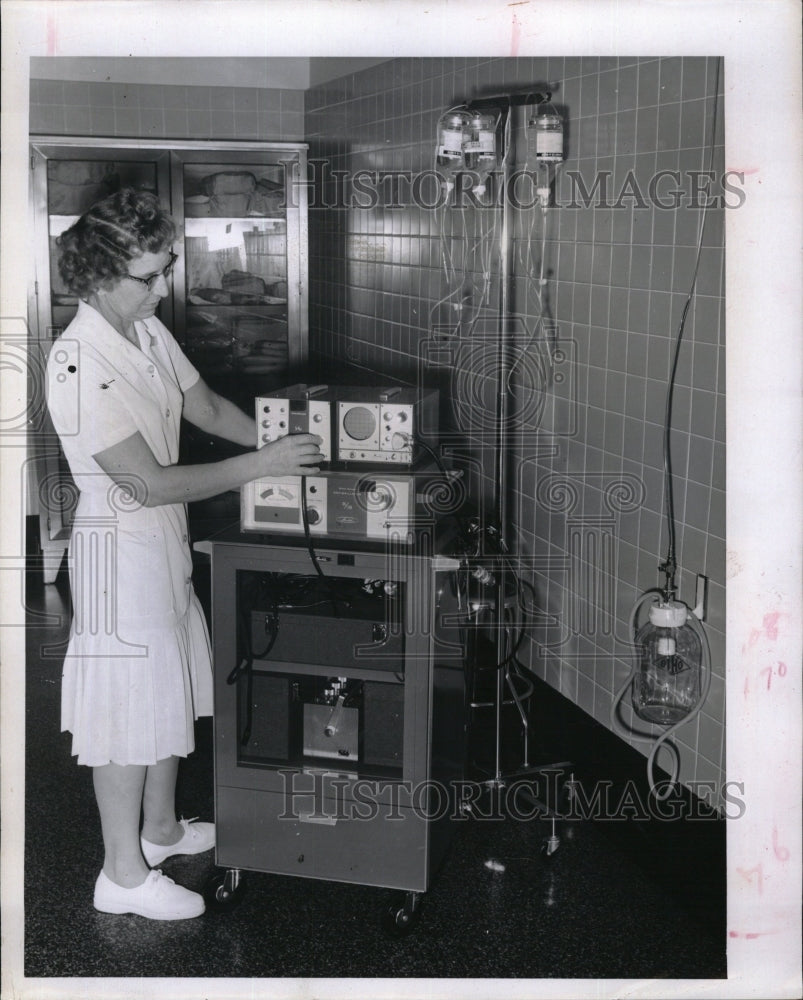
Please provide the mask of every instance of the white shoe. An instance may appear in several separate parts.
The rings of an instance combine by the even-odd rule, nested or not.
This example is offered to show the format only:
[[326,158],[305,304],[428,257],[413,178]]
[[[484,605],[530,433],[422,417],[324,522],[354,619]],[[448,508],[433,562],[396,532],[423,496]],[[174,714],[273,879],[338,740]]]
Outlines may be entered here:
[[188,855],[199,854],[211,849],[215,846],[215,824],[182,819],[180,823],[184,830],[182,838],[174,844],[168,845],[156,845],[140,837],[143,855],[149,866],[153,868],[169,857],[181,854]]
[[159,870],[153,870],[148,875],[144,883],[131,889],[123,887],[111,881],[102,870],[95,884],[94,908],[102,912],[120,914],[132,913],[156,920],[181,920],[199,916],[205,912],[205,903],[201,895],[178,885]]

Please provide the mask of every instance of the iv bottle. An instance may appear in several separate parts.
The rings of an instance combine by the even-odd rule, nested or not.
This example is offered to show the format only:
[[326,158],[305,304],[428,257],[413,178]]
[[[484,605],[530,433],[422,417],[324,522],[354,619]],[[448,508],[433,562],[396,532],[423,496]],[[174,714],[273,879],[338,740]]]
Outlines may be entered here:
[[640,660],[639,669],[633,684],[633,709],[640,718],[649,722],[667,726],[673,725],[685,718],[697,705],[701,691],[701,642],[695,630],[688,623],[688,609],[682,602],[670,601],[651,605],[649,613],[649,621],[639,631],[635,639]]
[[560,164],[563,159],[563,122],[561,117],[550,103],[538,106],[534,117],[530,120],[528,128],[528,157],[532,165],[539,166],[554,166]]
[[465,169],[465,161],[463,148],[465,134],[468,127],[468,115],[463,112],[448,112],[438,121],[437,134],[436,163],[439,173],[443,176],[446,190],[451,191],[454,186],[454,177]]
[[468,129],[468,134],[463,146],[466,168],[478,176],[473,191],[478,194],[483,194],[486,189],[486,180],[497,164],[495,136],[496,126],[496,120],[493,115],[477,113],[470,117]]

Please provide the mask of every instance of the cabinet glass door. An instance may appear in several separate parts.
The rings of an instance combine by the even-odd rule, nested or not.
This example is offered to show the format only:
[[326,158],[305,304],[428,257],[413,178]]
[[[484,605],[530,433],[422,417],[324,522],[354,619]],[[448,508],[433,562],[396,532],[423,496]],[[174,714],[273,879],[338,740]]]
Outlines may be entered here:
[[236,386],[234,397],[285,382],[290,368],[306,354],[306,321],[302,321],[300,263],[301,219],[294,187],[301,157],[298,151],[267,149],[258,153],[233,150],[229,153],[173,152],[174,214],[183,216],[184,256],[177,269],[176,282],[183,282],[183,316],[177,317],[177,331],[187,355],[211,384]]
[[[38,344],[37,356],[46,359],[52,344],[72,321],[79,301],[66,287],[59,273],[58,238],[98,201],[126,187],[157,194],[166,206],[169,189],[169,160],[166,151],[113,148],[104,140],[88,145],[47,140],[33,143],[31,149],[33,226],[35,237],[35,275],[32,325]],[[43,465],[44,484],[61,483],[60,487],[40,489],[38,500],[43,528],[41,534],[43,547],[50,542],[64,546],[69,536],[77,495],[54,429],[45,414],[43,432],[34,444],[35,453]],[[167,298],[160,304],[159,317],[169,325],[172,321],[172,302]]]
[[[42,328],[50,327],[50,340],[54,339],[71,321],[77,308],[77,300],[63,284],[58,269],[58,237],[97,202],[123,188],[128,187],[167,197],[167,156],[162,154],[143,159],[143,154],[138,151],[136,160],[128,159],[131,153],[123,150],[57,150],[34,146],[34,188],[44,218],[39,218],[47,227],[48,259],[44,274],[37,275],[41,311],[45,309],[47,321]],[[170,317],[161,313],[161,318],[168,323]]]

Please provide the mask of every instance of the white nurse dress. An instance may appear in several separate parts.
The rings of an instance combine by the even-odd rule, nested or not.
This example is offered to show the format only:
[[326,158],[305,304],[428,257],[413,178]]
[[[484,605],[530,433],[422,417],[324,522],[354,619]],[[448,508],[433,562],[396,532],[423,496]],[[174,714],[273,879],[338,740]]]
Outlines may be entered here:
[[200,377],[165,326],[156,318],[135,322],[140,349],[124,338],[92,307],[81,301],[75,318],[51,349],[48,362],[48,406],[79,493],[69,550],[73,618],[62,678],[62,729],[72,732],[72,751],[82,765],[151,764],[170,755],[185,756],[194,749],[194,719],[212,713],[211,649],[205,618],[192,586],[186,510],[182,503],[148,507],[139,504],[124,484],[109,479],[92,456],[140,432],[161,466],[177,463],[183,395]]

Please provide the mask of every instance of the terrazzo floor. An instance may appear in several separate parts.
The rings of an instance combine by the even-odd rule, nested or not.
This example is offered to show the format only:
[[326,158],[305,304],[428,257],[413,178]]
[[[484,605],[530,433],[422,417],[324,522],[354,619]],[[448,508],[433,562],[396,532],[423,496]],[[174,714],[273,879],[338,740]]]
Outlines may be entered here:
[[[70,755],[70,735],[59,733],[60,658],[42,655],[43,644],[57,646],[66,637],[68,589],[63,573],[54,586],[30,583],[30,608],[62,617],[59,628],[32,625],[28,631],[24,966],[27,977],[213,977],[218,978],[339,977],[675,979],[722,978],[726,975],[725,942],[721,933],[695,915],[695,899],[673,896],[599,824],[587,821],[559,823],[560,849],[549,858],[540,850],[550,831],[548,822],[468,819],[459,823],[446,858],[422,902],[418,927],[408,937],[392,938],[383,931],[381,916],[398,896],[385,889],[251,872],[239,906],[175,924],[99,913],[92,906],[93,884],[102,863],[102,846],[89,769],[78,767]],[[197,751],[181,766],[177,796],[179,815],[213,817],[212,730],[210,719],[197,723]],[[199,891],[215,869],[213,852],[200,856],[169,859],[161,866],[167,875]]]

